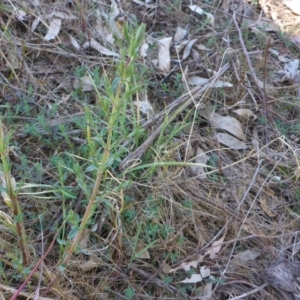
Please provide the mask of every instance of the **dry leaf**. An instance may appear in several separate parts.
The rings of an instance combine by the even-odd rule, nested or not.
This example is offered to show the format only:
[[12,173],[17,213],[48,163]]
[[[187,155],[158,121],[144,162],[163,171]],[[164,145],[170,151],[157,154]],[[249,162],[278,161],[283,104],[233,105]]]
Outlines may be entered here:
[[219,88],[220,87],[232,87],[233,85],[234,84],[221,80],[216,80],[215,83],[214,81],[212,86],[215,87]]
[[265,17],[261,17],[257,25],[255,26],[267,32],[279,32],[280,30],[278,26],[271,20]]
[[200,55],[198,51],[193,50],[192,53],[192,57],[193,61],[198,62],[200,59]]
[[161,266],[162,271],[164,274],[168,274],[171,273],[172,268],[171,268],[169,264],[165,263],[164,262]]
[[31,31],[34,32],[38,25],[40,21],[40,18],[36,18],[32,23],[31,27]]
[[225,234],[224,236],[220,238],[220,239],[213,242],[211,248],[206,251],[204,256],[209,255],[210,259],[215,259],[216,257],[216,255],[220,250],[225,237]]
[[[151,246],[153,244],[147,245],[141,241],[138,241],[138,244],[137,242],[132,240],[131,242],[127,243],[124,244],[125,247],[124,252],[126,256],[131,258],[133,261],[139,259],[150,259],[150,255],[148,250]],[[134,243],[134,247],[133,248],[132,243]]]
[[200,6],[194,5],[190,5],[189,8],[194,12],[195,12],[200,15],[206,15],[209,20],[209,22],[213,28],[214,26],[214,16],[211,14],[206,12],[199,7]]
[[190,160],[194,155],[194,150],[190,142],[190,140],[187,144],[185,154],[185,158],[186,160]]
[[191,267],[195,268],[196,269],[199,262],[200,264],[203,260],[204,256],[200,255],[198,255],[197,259],[190,262],[185,263],[185,262],[183,263],[178,267],[174,269],[170,269],[169,272],[169,273],[176,272],[178,270],[183,269],[185,271],[189,271]]
[[142,113],[147,115],[150,116],[154,115],[154,110],[150,103],[148,103],[150,102],[146,100],[144,101],[134,101],[133,104],[137,106]]
[[149,44],[145,42],[144,42],[141,47],[140,52],[141,57],[145,58],[146,56],[147,58],[147,53],[149,46]]
[[273,86],[267,83],[264,84],[264,82],[257,78],[257,82],[258,86],[262,88],[263,89],[264,88],[268,89],[272,89],[273,87]]
[[252,226],[251,226],[247,224],[243,224],[242,227],[242,229],[248,233],[250,233],[251,235],[255,235],[258,233],[254,231]]
[[191,49],[195,43],[198,39],[194,39],[190,41],[189,41],[184,50],[183,56],[182,58],[183,60],[187,58],[189,56]]
[[[198,76],[191,76],[187,81],[188,84],[191,85],[196,85],[205,84],[210,79],[200,77]],[[232,87],[233,85],[231,83],[220,80],[217,80],[213,82],[212,87],[216,87],[217,88],[226,86],[228,87]]]
[[242,266],[246,264],[249,260],[255,260],[261,254],[259,251],[255,250],[245,250],[235,255],[234,257],[230,262],[230,264],[234,263],[235,264]]
[[[268,39],[268,35],[267,34],[256,27],[251,27],[250,29],[255,35],[261,39],[267,40]],[[271,43],[273,43],[272,41],[271,39]]]
[[232,117],[228,116],[223,116],[217,113],[212,113],[209,119],[210,122],[213,128],[217,129],[221,129],[226,131],[230,133],[236,137],[244,141],[246,140],[246,138],[243,132],[242,126],[240,122],[236,119]]
[[298,69],[299,67],[299,59],[295,59],[290,61],[286,63],[285,63],[284,67],[285,71],[285,76],[290,80],[294,80],[297,76],[299,73]]
[[243,24],[246,28],[250,28],[252,30],[255,28],[261,32],[270,32],[270,31],[274,32],[278,32],[279,30],[278,26],[271,20],[265,17],[262,17],[258,19],[260,20],[252,19],[250,19],[248,18],[244,20]]
[[249,118],[253,117],[255,119],[257,118],[250,109],[237,109],[232,112],[234,112],[240,116],[242,117]]
[[224,12],[227,13],[229,12],[230,6],[231,1],[229,0],[223,0],[222,3],[221,7]]
[[80,46],[76,39],[71,35],[69,35],[71,43],[76,50],[79,50],[80,48]]
[[290,299],[299,300],[300,298],[299,288],[300,278],[300,262],[296,260],[291,261],[284,258],[279,258],[271,264],[272,265],[264,270],[264,277],[267,282],[277,290],[282,291],[290,292],[290,296],[289,294],[288,297],[279,297],[279,299]]
[[94,49],[103,54],[109,56],[114,56],[119,57],[119,54],[116,53],[111,51],[108,49],[100,45],[97,41],[92,38],[91,37],[90,41],[85,42],[83,46],[83,49],[90,47],[94,48]]
[[210,277],[210,269],[205,266],[202,266],[200,269],[200,273],[198,274],[192,274],[191,278],[187,278],[180,282],[181,283],[195,283],[200,282],[205,278]]
[[300,166],[299,166],[295,169],[294,174],[296,177],[296,181],[299,179],[300,175]]
[[234,257],[230,262],[228,269],[229,272],[234,272],[238,270],[239,268],[244,266],[247,265],[247,262],[254,260],[261,254],[259,251],[250,249],[252,250],[247,250],[240,252],[234,256]]
[[90,76],[86,75],[88,76],[84,76],[79,79],[75,79],[73,83],[73,87],[76,89],[80,87],[81,87],[83,91],[89,91],[94,90],[94,83]]
[[89,239],[91,230],[87,228],[88,229],[83,229],[81,235],[80,234],[81,240],[80,239],[79,244],[80,248],[85,249],[87,248],[87,246]]
[[183,40],[185,41],[179,42],[181,43],[175,46],[175,47],[178,53],[180,53],[182,49],[184,49],[186,45],[187,45],[189,41],[187,40]]
[[260,196],[260,198],[259,202],[260,206],[265,213],[265,214],[271,218],[275,217],[277,214],[273,212],[273,208],[274,209],[280,205],[278,198],[275,196],[275,192],[270,188],[266,187],[265,186],[263,195]]
[[260,140],[258,134],[258,128],[256,125],[253,129],[252,142],[252,144],[254,148],[257,152],[258,153],[260,152],[258,151],[260,147],[259,146],[259,142]]
[[[5,188],[1,190],[1,195],[4,201],[9,208],[12,209],[12,203],[9,194],[8,195],[4,189],[6,189],[7,188],[6,179],[4,173],[0,171],[0,183],[3,188]],[[11,176],[9,180],[12,188],[14,191],[16,188],[16,183],[15,178]]]
[[209,268],[205,266],[201,266],[200,271],[201,276],[204,278],[210,277],[210,270]]
[[95,26],[95,31],[100,35],[101,39],[106,41],[112,45],[114,45],[115,40],[112,33],[110,33],[108,29],[99,22],[99,25],[97,20],[97,24]]
[[275,197],[275,193],[274,190],[270,189],[272,188],[265,187],[264,191],[265,191],[267,195],[271,197]]
[[200,300],[210,300],[212,299],[213,291],[212,289],[213,285],[213,281],[216,279],[212,276],[210,276],[209,279],[211,279],[211,282],[206,283],[204,287],[203,288],[201,298],[197,298]]
[[[118,7],[116,2],[113,0],[111,2],[111,13],[109,17],[109,23],[110,27],[115,34],[120,38],[124,37],[123,36],[123,23],[114,20],[120,15],[120,11]],[[110,44],[114,44],[114,40],[111,34],[110,40],[113,40],[113,43]]]
[[295,44],[299,49],[300,45],[300,35],[293,35],[292,37],[291,35],[291,40],[294,44],[295,42]]
[[191,278],[187,278],[182,281],[179,282],[181,283],[194,283],[201,282],[203,279],[201,275],[202,274],[193,274],[192,273]]
[[46,36],[45,35],[44,40],[49,41],[55,39],[55,37],[59,34],[61,27],[61,23],[62,23],[61,19],[57,18],[53,18],[48,29]]
[[62,34],[64,35],[59,35],[59,38],[62,43],[67,47],[70,48],[75,48],[77,50],[81,49],[79,44],[76,40],[75,38],[68,34]]
[[195,290],[195,293],[193,297],[191,298],[194,300],[212,300],[213,292],[213,285],[215,281],[215,277],[210,275],[207,281],[209,282],[205,283],[203,288],[198,290],[197,293]]
[[116,2],[114,1],[116,0],[111,0],[111,4],[110,9],[111,13],[110,14],[110,20],[115,20],[116,18],[120,13],[120,11]]
[[170,55],[170,48],[172,41],[172,37],[165,37],[167,38],[163,38],[158,41],[159,48],[158,51],[158,67],[160,70],[164,72],[168,72],[170,69],[171,62]]
[[18,59],[18,56],[13,52],[7,52],[6,57],[6,64],[7,68],[14,70],[14,69],[18,69],[20,67],[20,63]]
[[206,51],[210,51],[212,49],[207,48],[205,45],[201,44],[199,44],[195,45],[196,48],[200,50]]
[[158,62],[159,64],[158,59],[154,59],[151,61],[154,67],[157,68],[158,68]]
[[192,76],[188,78],[187,83],[190,85],[196,85],[194,86],[204,84],[208,81],[209,81],[209,79],[200,77],[198,76]]
[[150,255],[148,251],[145,247],[145,244],[144,246],[141,242],[141,244],[138,244],[135,250],[134,257],[136,259],[150,259]]
[[22,11],[24,10],[17,9],[15,10],[16,14],[15,17],[20,21],[24,22],[24,20],[25,22],[27,18],[26,16],[26,12]]
[[36,83],[40,86],[46,87],[47,86],[47,82],[44,81],[38,78],[36,78]]
[[112,33],[108,34],[107,34],[105,38],[105,39],[109,44],[114,45],[115,40]]
[[271,218],[275,217],[276,215],[277,214],[273,213],[267,202],[268,202],[266,197],[265,196],[261,196],[260,199],[259,203],[261,208],[262,208],[262,209],[266,214],[268,216]]
[[217,138],[218,142],[232,149],[238,150],[247,149],[247,147],[245,143],[228,134],[224,133],[218,133],[214,136]]
[[277,57],[278,57],[278,58],[281,62],[286,63],[292,60],[284,54],[283,54],[278,51],[274,49],[270,49],[269,52]]
[[176,32],[174,38],[174,42],[179,42],[185,38],[187,37],[189,31],[186,29],[182,29],[184,28],[177,27]]
[[5,188],[1,190],[1,195],[5,202],[6,197],[7,198],[9,199],[9,197],[7,193],[6,193],[4,189],[6,189],[6,182],[5,178],[4,173],[0,171],[0,181],[1,187]]
[[86,261],[80,264],[80,268],[83,272],[87,272],[93,269],[98,267],[98,266],[102,264],[102,260],[95,255],[93,254],[91,254],[88,261]]
[[200,165],[198,166],[192,166],[190,167],[192,174],[198,178],[205,179],[203,178],[207,178],[207,176],[204,168],[205,168],[207,162],[209,158],[206,154],[201,148],[197,147],[196,156],[194,159],[196,161],[194,162]]

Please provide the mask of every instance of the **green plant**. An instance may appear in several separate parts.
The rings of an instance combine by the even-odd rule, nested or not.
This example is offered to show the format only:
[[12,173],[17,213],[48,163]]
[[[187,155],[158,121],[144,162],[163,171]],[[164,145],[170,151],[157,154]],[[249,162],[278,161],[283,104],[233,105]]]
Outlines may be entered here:
[[[98,76],[99,70],[95,70],[88,74],[93,82],[97,95],[97,102],[99,109],[100,116],[95,115],[86,105],[85,112],[85,121],[86,157],[79,157],[70,154],[73,159],[67,166],[64,162],[63,168],[66,172],[72,173],[83,190],[88,200],[86,204],[86,208],[82,218],[69,212],[67,220],[71,226],[71,230],[67,236],[68,240],[72,239],[71,244],[65,248],[65,252],[61,261],[61,265],[65,265],[73,253],[77,251],[81,240],[83,231],[90,224],[93,217],[97,212],[97,208],[101,202],[109,206],[110,214],[113,223],[117,228],[118,224],[118,216],[119,212],[116,208],[113,202],[108,201],[109,197],[110,189],[118,190],[119,186],[113,187],[108,179],[109,174],[113,174],[117,163],[126,151],[126,147],[121,146],[131,133],[131,137],[129,140],[134,142],[140,137],[139,122],[136,112],[131,110],[131,115],[128,111],[128,107],[134,107],[132,104],[133,96],[142,88],[138,83],[136,68],[138,68],[136,61],[138,50],[143,40],[145,28],[144,24],[135,30],[126,24],[124,30],[124,35],[128,46],[127,50],[121,48],[121,59],[117,62],[115,72],[111,80],[112,74],[105,74],[101,77],[104,87],[105,94],[99,92],[98,87],[100,79]],[[122,211],[124,206],[123,198],[121,198],[120,211]],[[93,182],[92,193],[89,192],[90,182]],[[123,183],[121,189],[127,187]],[[90,179],[85,178],[86,174]]]
[[279,121],[281,120],[276,120],[275,123],[278,130],[282,135],[287,136],[290,130],[290,125],[285,123],[286,122]]
[[166,284],[171,284],[173,280],[174,279],[170,276],[167,276],[163,277],[163,282]]
[[126,298],[130,300],[134,298],[135,294],[135,291],[132,287],[128,286],[124,291],[124,293],[126,297]]
[[21,253],[22,257],[22,265],[26,266],[31,262],[31,257],[29,249],[28,240],[25,229],[23,221],[23,214],[18,198],[18,191],[14,177],[11,176],[11,165],[9,161],[10,148],[9,145],[12,133],[5,133],[3,124],[0,118],[0,154],[1,160],[0,173],[2,185],[1,190],[2,196],[6,205],[11,211],[14,217],[13,221],[15,228],[15,232],[17,236],[19,245],[19,249]]

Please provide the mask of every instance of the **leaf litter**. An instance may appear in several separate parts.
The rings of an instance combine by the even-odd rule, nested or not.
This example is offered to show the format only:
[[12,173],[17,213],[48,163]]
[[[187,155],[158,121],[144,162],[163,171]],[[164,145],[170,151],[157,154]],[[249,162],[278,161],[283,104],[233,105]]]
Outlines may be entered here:
[[169,71],[170,71],[171,63],[170,49],[173,38],[171,37],[166,37],[159,40],[158,41],[158,48],[159,46],[158,53],[158,66],[159,70],[165,73]]
[[223,116],[217,113],[211,113],[209,120],[213,128],[220,129],[224,130],[228,132],[239,139],[245,141],[246,137],[243,131],[243,128],[241,123],[236,119],[230,116]]
[[56,38],[60,31],[62,22],[60,18],[53,18],[50,22],[50,23],[46,36],[43,38],[47,41],[48,41],[52,40]]
[[83,49],[89,48],[89,47],[93,48],[102,54],[109,56],[112,56],[119,57],[119,54],[110,50],[103,46],[98,42],[94,39],[93,38],[88,41],[85,42],[82,46]]
[[[142,180],[148,169],[127,189],[120,188],[112,197],[126,202],[117,225],[110,218],[118,210],[105,211],[100,217],[102,206],[95,220],[100,227],[94,232],[86,231],[79,243],[79,251],[67,266],[66,276],[52,293],[61,298],[74,290],[82,297],[92,297],[95,278],[101,278],[109,289],[99,288],[99,297],[111,298],[127,289],[151,281],[151,289],[159,296],[168,294],[169,299],[180,293],[180,285],[194,285],[195,291],[190,291],[192,299],[220,299],[234,297],[246,298],[253,292],[256,298],[272,297],[283,299],[270,288],[254,289],[264,285],[264,279],[259,272],[279,252],[292,260],[300,257],[296,249],[299,242],[297,227],[299,218],[298,145],[291,137],[298,135],[299,60],[297,50],[287,46],[287,41],[295,42],[300,33],[296,29],[282,41],[279,34],[287,33],[281,19],[286,18],[286,27],[293,26],[295,8],[277,1],[260,1],[261,8],[244,1],[224,1],[218,9],[212,4],[191,5],[183,2],[176,9],[166,1],[116,1],[79,6],[69,3],[67,9],[39,1],[33,1],[29,9],[21,3],[15,3],[11,11],[1,10],[0,19],[8,34],[2,36],[1,59],[1,111],[6,124],[14,107],[22,107],[14,122],[18,125],[12,138],[20,155],[29,159],[34,166],[40,160],[46,173],[39,178],[47,182],[56,176],[46,156],[51,149],[44,142],[45,136],[22,131],[32,120],[40,133],[42,115],[38,118],[26,115],[26,105],[42,114],[43,108],[57,108],[50,123],[53,136],[62,125],[73,126],[77,139],[84,137],[87,132],[73,115],[82,114],[84,110],[81,102],[88,101],[93,112],[102,86],[96,85],[89,74],[96,65],[99,69],[98,75],[113,74],[112,60],[120,59],[120,45],[124,44],[123,20],[133,24],[146,23],[148,30],[143,45],[140,49],[139,67],[149,67],[155,58],[158,66],[143,83],[147,101],[135,95],[126,113],[140,112],[143,119],[147,116],[145,135],[136,140],[151,138],[163,116],[169,116],[183,104],[184,108],[162,131],[156,141],[167,140],[166,144],[153,144],[140,163],[158,165],[151,180]],[[23,198],[22,207],[45,214],[45,224],[49,224],[60,203],[55,190],[55,200],[50,204]],[[136,246],[134,261],[124,253],[123,237],[136,235],[136,224],[141,224],[154,231],[146,237],[145,232],[138,238],[144,241]],[[224,60],[231,64],[226,76],[219,77],[203,92],[197,93],[224,64]],[[186,172],[181,152],[170,142],[177,140],[186,145],[186,161],[198,164]],[[238,10],[243,17],[240,24],[246,49],[241,44],[236,29],[232,24],[233,13]],[[209,242],[225,223],[229,228],[225,243],[223,236],[210,245]],[[49,257],[47,269],[57,271],[56,260],[59,256],[59,244],[54,249],[55,257]],[[34,248],[40,224],[34,220],[25,219],[35,226],[30,236]],[[57,146],[56,153],[71,152],[67,147],[68,134]],[[172,279],[171,284],[161,284],[159,264]],[[124,180],[130,173],[130,169],[117,178],[119,170],[117,166],[109,179]],[[180,99],[186,91],[193,98],[186,107]],[[23,172],[17,163],[18,157],[10,152],[16,173]],[[159,242],[152,246],[151,239],[160,226],[164,229],[158,233]],[[71,175],[67,186],[71,191],[77,185]],[[252,63],[257,79],[250,76],[248,60]],[[105,126],[105,120],[98,120],[99,134]],[[5,212],[1,212],[2,217],[11,223],[13,219]],[[4,201],[10,202],[2,181]],[[264,112],[266,108],[273,117],[267,120]],[[145,284],[142,297],[151,292]],[[265,101],[258,92],[259,88],[264,89]],[[77,142],[72,149],[85,146],[82,142]],[[263,157],[264,165],[260,168],[257,160]],[[227,262],[230,276],[223,273]],[[5,6],[12,7],[11,2],[4,0]],[[10,253],[4,254],[6,260],[11,259]],[[166,160],[171,166],[161,166]],[[204,113],[208,107],[213,114]],[[182,126],[182,131],[176,131],[177,126]],[[184,85],[184,76],[189,86]],[[130,144],[130,152],[135,146]],[[116,225],[109,233],[112,224]],[[132,262],[136,268],[131,270]],[[190,275],[191,267],[195,273]],[[22,92],[14,93],[17,88]],[[81,92],[80,101],[76,100]]]

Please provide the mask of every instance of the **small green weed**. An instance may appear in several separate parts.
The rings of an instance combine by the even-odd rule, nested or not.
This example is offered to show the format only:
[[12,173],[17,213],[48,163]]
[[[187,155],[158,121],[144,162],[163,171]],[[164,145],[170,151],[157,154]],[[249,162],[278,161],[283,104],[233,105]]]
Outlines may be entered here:
[[129,300],[133,299],[136,293],[135,289],[133,289],[133,288],[129,286],[124,290],[124,294],[128,300]]

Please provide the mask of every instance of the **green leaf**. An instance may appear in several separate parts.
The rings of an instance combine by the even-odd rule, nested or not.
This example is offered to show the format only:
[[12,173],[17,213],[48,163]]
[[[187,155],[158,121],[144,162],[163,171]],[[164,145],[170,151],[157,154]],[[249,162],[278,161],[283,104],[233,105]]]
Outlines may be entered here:
[[65,188],[61,188],[59,189],[62,194],[67,198],[75,199],[78,197],[72,194]]
[[134,298],[132,297],[134,297],[136,292],[135,291],[132,287],[129,286],[129,287],[124,290],[125,296],[128,297],[126,298],[130,300]]
[[61,245],[65,246],[67,243],[67,242],[68,241],[57,238],[57,242]]
[[87,167],[86,172],[89,172],[96,171],[99,169],[95,166],[93,165],[89,165],[91,166]]
[[72,239],[78,234],[79,230],[79,228],[74,226],[72,226],[72,228],[70,232],[69,232],[67,237],[68,239]]

